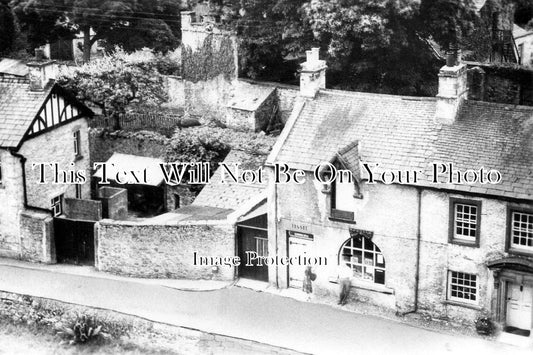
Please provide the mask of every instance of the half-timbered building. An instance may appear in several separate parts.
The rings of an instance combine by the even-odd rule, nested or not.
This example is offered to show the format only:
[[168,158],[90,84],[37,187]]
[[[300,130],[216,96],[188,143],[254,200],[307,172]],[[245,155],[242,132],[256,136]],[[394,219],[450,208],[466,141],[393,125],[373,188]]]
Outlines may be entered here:
[[27,77],[19,78],[0,76],[0,196],[3,206],[0,210],[0,255],[34,261],[49,262],[54,261],[53,218],[63,214],[64,198],[90,198],[90,183],[82,177],[89,173],[89,146],[87,118],[93,113],[52,80],[55,74],[54,62],[28,63],[29,73]]

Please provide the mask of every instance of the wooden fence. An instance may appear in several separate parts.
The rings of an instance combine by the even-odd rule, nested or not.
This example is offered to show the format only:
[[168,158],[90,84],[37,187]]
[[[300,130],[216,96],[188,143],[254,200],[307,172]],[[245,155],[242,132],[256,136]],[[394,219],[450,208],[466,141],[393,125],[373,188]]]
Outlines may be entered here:
[[[121,130],[140,130],[144,129],[148,130],[171,129],[177,127],[179,120],[183,117],[183,112],[178,110],[171,110],[173,111],[153,112],[137,112],[122,114],[119,117],[119,125]],[[89,120],[89,124],[91,128],[108,128],[113,129],[116,125],[115,119],[104,116],[96,116]]]

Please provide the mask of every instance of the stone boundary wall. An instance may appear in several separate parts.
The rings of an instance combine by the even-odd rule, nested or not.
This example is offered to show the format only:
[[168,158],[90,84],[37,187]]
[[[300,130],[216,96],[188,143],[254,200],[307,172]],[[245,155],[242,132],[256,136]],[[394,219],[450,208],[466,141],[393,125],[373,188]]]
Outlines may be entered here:
[[24,211],[20,215],[20,230],[19,259],[25,261],[51,263],[55,261],[55,247],[52,242],[53,240],[53,218],[48,214],[40,212]]
[[112,156],[114,152],[140,156],[158,158],[164,158],[169,143],[169,139],[155,132],[144,131],[134,132],[118,131],[109,133],[99,129],[90,129],[89,133],[91,169],[94,162],[106,162]]
[[55,334],[61,327],[72,323],[78,315],[84,315],[95,318],[98,324],[103,326],[103,331],[111,335],[110,342],[122,342],[126,347],[129,343],[135,347],[141,347],[143,352],[193,354],[225,354],[292,355],[303,354],[293,350],[245,339],[206,332],[196,329],[169,325],[155,322],[138,317],[109,310],[92,308],[48,299],[0,291],[0,319],[20,326],[36,327],[44,332]]
[[194,253],[204,256],[215,256],[230,257],[235,255],[235,244],[234,227],[224,221],[217,224],[208,225],[204,223],[186,225],[168,224],[152,224],[140,222],[103,220],[95,225],[95,241],[97,248],[96,267],[99,270],[127,276],[151,278],[215,279],[220,280],[234,280],[234,267],[220,266],[215,270],[210,266],[194,265]]

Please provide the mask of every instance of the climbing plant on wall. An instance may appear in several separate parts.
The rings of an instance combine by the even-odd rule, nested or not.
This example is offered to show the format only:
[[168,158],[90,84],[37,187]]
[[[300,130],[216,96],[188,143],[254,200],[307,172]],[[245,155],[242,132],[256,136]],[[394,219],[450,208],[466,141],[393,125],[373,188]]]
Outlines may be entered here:
[[210,80],[223,73],[225,80],[232,80],[237,76],[235,62],[236,44],[229,35],[218,35],[210,34],[203,42],[202,46],[195,51],[190,46],[185,46],[182,53],[183,79],[188,81],[195,82]]

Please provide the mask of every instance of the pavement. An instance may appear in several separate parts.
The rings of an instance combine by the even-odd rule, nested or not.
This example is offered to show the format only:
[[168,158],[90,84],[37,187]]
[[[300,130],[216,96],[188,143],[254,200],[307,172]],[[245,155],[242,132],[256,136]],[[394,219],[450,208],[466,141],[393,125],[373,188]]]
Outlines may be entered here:
[[87,271],[75,273],[55,271],[41,265],[0,261],[0,290],[111,310],[144,318],[153,321],[200,330],[207,332],[251,340],[312,354],[452,354],[514,354],[531,354],[531,348],[523,348],[479,338],[440,333],[377,317],[349,312],[326,305],[299,301],[292,298],[235,286],[226,283],[199,290],[184,290],[155,283],[110,276],[98,277],[99,273],[95,271],[86,275]]

